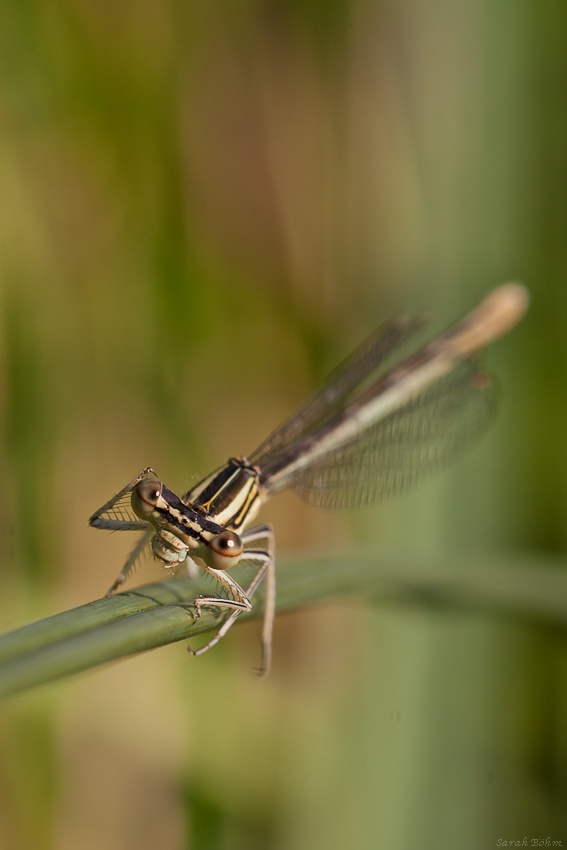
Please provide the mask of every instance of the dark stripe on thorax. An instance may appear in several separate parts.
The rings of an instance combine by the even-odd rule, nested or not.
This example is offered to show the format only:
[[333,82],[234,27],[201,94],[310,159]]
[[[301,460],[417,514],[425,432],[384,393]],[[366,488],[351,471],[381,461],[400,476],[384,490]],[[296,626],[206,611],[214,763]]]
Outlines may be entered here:
[[203,507],[207,506],[238,472],[239,465],[231,458],[218,472],[208,485],[196,498],[194,503],[189,493],[189,499],[190,503],[199,505]]
[[[169,506],[170,510],[157,509],[157,513],[163,518],[164,524],[169,524],[189,537],[202,542],[208,542],[210,535],[215,536],[223,531],[223,527],[193,510],[182,502],[173,492],[163,485],[162,490],[162,496]],[[205,532],[204,536],[201,532]]]
[[[193,499],[190,492],[187,498],[188,503],[194,510],[206,512],[213,519],[222,516],[222,526],[230,526],[238,517],[238,525],[242,524],[257,494],[258,474],[257,468],[253,467],[243,458],[231,458],[218,472],[202,492],[198,492],[199,484],[192,490],[198,493]],[[230,513],[230,506],[234,503],[235,507],[234,512]]]
[[246,520],[248,515],[257,502],[260,498],[258,488],[257,486],[252,489],[243,505],[238,513],[232,517],[226,524],[233,530],[237,531],[242,527]]

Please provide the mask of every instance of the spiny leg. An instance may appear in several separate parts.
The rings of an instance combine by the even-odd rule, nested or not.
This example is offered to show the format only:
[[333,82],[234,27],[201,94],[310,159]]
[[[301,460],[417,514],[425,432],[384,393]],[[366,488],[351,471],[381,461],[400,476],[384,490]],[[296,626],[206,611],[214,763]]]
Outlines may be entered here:
[[[196,607],[195,620],[200,618],[203,607],[222,607],[235,609],[231,620],[243,611],[248,611],[252,610],[252,605],[245,592],[236,581],[232,579],[222,570],[218,570],[203,564],[205,570],[218,580],[232,595],[234,599],[226,599],[210,596],[199,596],[191,603],[180,603],[179,607]],[[190,654],[195,657],[202,654],[218,642],[226,630],[224,624],[218,634],[205,646],[195,651],[187,644],[187,649]]]
[[132,491],[137,484],[146,476],[151,473],[155,476],[155,473],[151,467],[147,467],[140,472],[134,479],[93,514],[89,520],[89,525],[95,528],[113,530],[142,530],[150,528],[149,524],[143,520],[128,520],[106,518],[102,515],[112,510],[117,503],[127,494]]
[[[246,602],[227,600],[216,598],[197,598],[194,603],[198,607],[200,617],[200,607],[206,607],[210,605],[215,605],[219,607],[225,607],[234,608],[235,610],[220,628],[213,638],[204,646],[195,651],[187,644],[187,649],[192,656],[199,656],[214,646],[228,631],[242,611],[252,611],[252,605],[247,597],[251,596],[262,581],[271,560],[271,554],[264,550],[248,550],[245,557],[250,560],[262,560],[263,562],[246,593]],[[266,672],[262,666],[262,673]]]
[[[249,549],[244,551],[243,556],[244,560],[262,561],[261,565],[246,592],[247,601],[251,608],[245,607],[242,603],[238,605],[231,603],[227,600],[203,601],[202,605],[215,604],[219,606],[234,607],[234,611],[211,640],[207,644],[196,651],[187,646],[188,651],[194,656],[200,655],[212,648],[228,631],[243,610],[252,610],[248,599],[254,594],[267,572],[264,619],[262,638],[262,660],[261,675],[265,675],[270,670],[273,625],[275,613],[275,539],[272,526],[268,524],[251,529],[242,535],[242,542],[246,543],[258,539],[268,539],[268,549]],[[229,579],[224,571],[217,571],[223,573],[224,580]],[[208,568],[209,572],[217,573]]]
[[[138,483],[150,473],[155,474],[152,468],[146,467],[134,479],[93,514],[89,520],[89,525],[95,528],[116,531],[141,530],[145,531],[138,540],[128,557],[118,577],[109,590],[106,595],[111,596],[125,581],[141,553],[149,541],[154,532],[153,527],[147,522],[143,520],[124,519],[123,511],[115,507],[125,495],[131,492]],[[103,516],[110,513],[110,516]]]
[[[262,660],[261,675],[265,675],[269,672],[271,665],[273,629],[275,617],[276,601],[275,545],[275,535],[271,524],[266,524],[251,529],[242,535],[242,540],[244,544],[260,539],[265,539],[267,543],[267,552],[270,557],[267,566],[265,599],[264,600],[264,613],[262,633]],[[261,577],[256,585],[256,578],[246,593],[251,596],[261,580]]]
[[231,595],[233,599],[225,599],[213,596],[197,596],[193,603],[187,603],[187,608],[190,604],[198,610],[194,619],[198,619],[201,615],[203,607],[226,607],[239,610],[237,612],[251,610],[252,605],[245,592],[235,580],[228,576],[224,570],[216,569],[204,564],[203,565],[204,569],[216,579]]
[[144,549],[151,539],[155,532],[152,526],[149,526],[143,533],[128,556],[126,561],[120,573],[106,594],[107,597],[112,596],[125,581]]

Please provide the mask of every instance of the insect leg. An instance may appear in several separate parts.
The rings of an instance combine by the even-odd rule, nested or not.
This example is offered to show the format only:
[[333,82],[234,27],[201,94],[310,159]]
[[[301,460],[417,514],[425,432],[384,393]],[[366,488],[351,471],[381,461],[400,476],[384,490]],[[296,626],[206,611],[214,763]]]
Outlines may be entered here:
[[130,572],[146,546],[151,539],[155,532],[152,526],[148,526],[136,543],[134,547],[128,556],[124,565],[120,573],[108,591],[106,596],[112,596],[126,580]]
[[[244,544],[260,539],[267,540],[267,547],[266,551],[269,556],[266,569],[266,588],[264,604],[264,616],[262,634],[262,651],[263,657],[262,662],[261,675],[266,675],[269,671],[271,664],[273,628],[275,616],[276,598],[275,549],[275,535],[271,523],[252,528],[241,535]],[[261,580],[261,577],[256,585],[256,578],[247,592],[251,596]],[[244,558],[250,556],[245,550]]]
[[149,523],[142,520],[125,520],[118,517],[114,518],[103,517],[104,514],[112,510],[122,497],[131,492],[138,483],[146,476],[151,473],[156,475],[152,468],[148,467],[143,470],[134,479],[93,514],[89,520],[89,525],[95,528],[113,530],[141,530],[149,528]]
[[235,580],[228,576],[224,570],[218,570],[203,564],[205,570],[213,576],[231,595],[233,599],[227,599],[211,596],[198,596],[193,603],[189,603],[197,609],[196,620],[201,616],[202,608],[211,606],[218,607],[226,607],[239,610],[237,612],[251,610],[252,605],[245,592]]
[[[271,552],[266,550],[251,550],[245,550],[245,556],[246,560],[260,561],[261,565],[242,600],[238,601],[205,598],[202,600],[196,599],[195,604],[199,603],[198,610],[202,607],[212,605],[236,608],[212,639],[206,645],[195,651],[186,646],[191,655],[196,656],[200,655],[212,648],[228,631],[242,611],[248,611],[253,609],[249,599],[256,590],[267,572],[273,571],[273,556]],[[266,616],[265,619],[262,639],[263,651],[263,659],[261,671],[262,675],[268,672],[271,659],[271,631],[273,624],[273,613],[268,620],[269,628],[266,628]],[[267,589],[265,606],[273,612],[275,605],[268,602],[268,589]],[[269,585],[275,589],[275,583],[273,582]],[[213,574],[220,572],[209,569]],[[225,582],[227,577],[225,573]]]

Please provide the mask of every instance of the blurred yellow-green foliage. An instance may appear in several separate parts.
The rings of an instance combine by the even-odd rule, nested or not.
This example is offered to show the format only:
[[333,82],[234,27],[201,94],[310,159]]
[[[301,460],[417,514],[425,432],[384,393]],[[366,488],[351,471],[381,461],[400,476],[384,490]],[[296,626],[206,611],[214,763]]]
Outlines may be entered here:
[[[534,295],[530,317],[487,355],[505,387],[502,412],[490,435],[454,468],[399,500],[350,516],[317,513],[284,494],[262,514],[276,526],[279,550],[369,544],[448,559],[455,553],[563,554],[566,536],[567,206],[567,6],[559,0],[482,2],[355,0],[163,2],[116,0],[4,0],[0,7],[0,297],[1,405],[0,615],[3,630],[100,596],[113,580],[132,541],[86,529],[87,516],[149,463],[178,492],[232,454],[250,452],[345,352],[394,310],[433,309],[440,325],[455,319],[500,281],[521,278]],[[198,661],[177,644],[11,700],[0,715],[0,850],[290,849],[483,850],[505,840],[546,839],[567,843],[567,655],[563,632],[482,612],[339,603],[278,620],[273,675],[257,681],[257,625],[243,626]],[[157,578],[151,564],[137,578]]]

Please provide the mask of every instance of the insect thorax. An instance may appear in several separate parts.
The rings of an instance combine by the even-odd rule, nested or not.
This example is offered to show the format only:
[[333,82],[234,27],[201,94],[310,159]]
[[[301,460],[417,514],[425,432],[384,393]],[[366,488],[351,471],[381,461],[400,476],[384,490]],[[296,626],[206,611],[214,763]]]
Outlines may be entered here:
[[182,497],[182,501],[198,513],[204,515],[212,522],[231,530],[237,531],[254,518],[259,510],[261,500],[259,490],[259,469],[253,466],[243,457],[229,459],[226,463],[203,480]]

